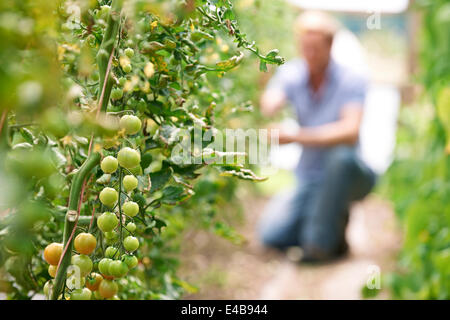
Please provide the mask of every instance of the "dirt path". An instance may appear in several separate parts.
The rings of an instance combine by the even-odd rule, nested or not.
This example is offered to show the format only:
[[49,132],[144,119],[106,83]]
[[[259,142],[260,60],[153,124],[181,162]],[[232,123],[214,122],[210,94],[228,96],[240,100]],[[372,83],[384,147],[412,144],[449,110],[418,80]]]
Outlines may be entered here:
[[[200,288],[199,292],[187,295],[184,299],[361,299],[361,288],[366,284],[371,274],[375,274],[378,268],[382,276],[392,270],[396,253],[400,246],[401,237],[395,223],[395,218],[389,203],[373,195],[353,206],[347,233],[347,237],[350,247],[350,253],[347,257],[329,264],[317,266],[306,266],[293,262],[301,256],[301,251],[295,248],[283,254],[264,249],[260,244],[255,233],[255,225],[267,199],[254,199],[246,202],[245,222],[236,229],[248,239],[243,246],[237,246],[206,232],[197,233],[183,249],[183,267],[181,271],[182,277]],[[381,292],[377,298],[388,298],[388,294],[381,283]]]

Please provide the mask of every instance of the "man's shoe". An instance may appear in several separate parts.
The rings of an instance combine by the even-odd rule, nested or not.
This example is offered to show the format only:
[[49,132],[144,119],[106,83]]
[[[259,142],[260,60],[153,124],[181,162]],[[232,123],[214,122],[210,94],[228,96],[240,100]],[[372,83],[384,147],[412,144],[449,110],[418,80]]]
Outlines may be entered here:
[[340,245],[335,253],[331,254],[317,247],[313,246],[308,246],[304,248],[303,256],[300,262],[303,263],[320,263],[332,261],[340,258],[348,253],[349,247],[345,239]]
[[302,263],[319,263],[324,262],[330,259],[329,255],[324,251],[316,247],[312,246],[308,246],[304,248],[303,256],[300,261]]

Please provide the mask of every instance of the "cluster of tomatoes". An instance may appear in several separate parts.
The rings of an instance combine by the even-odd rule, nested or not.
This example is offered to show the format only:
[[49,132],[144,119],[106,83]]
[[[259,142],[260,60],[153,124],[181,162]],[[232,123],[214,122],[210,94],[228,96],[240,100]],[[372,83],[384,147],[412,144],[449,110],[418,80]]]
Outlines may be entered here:
[[[120,198],[120,193],[128,194],[138,187],[138,179],[129,171],[139,166],[141,159],[139,151],[129,147],[124,147],[119,150],[116,158],[112,156],[105,156],[101,162],[100,167],[105,174],[114,174],[120,166],[123,171],[131,174],[120,175],[119,192],[115,189],[107,186],[99,193],[99,200],[108,211],[103,212],[97,219],[97,227],[102,233],[105,244],[109,245],[102,254],[102,259],[96,261],[95,265],[90,257],[97,249],[97,239],[93,234],[83,232],[78,234],[74,240],[74,247],[77,254],[72,256],[71,265],[68,269],[66,283],[70,300],[111,299],[117,299],[118,286],[115,280],[126,276],[129,271],[138,265],[138,258],[133,254],[139,247],[139,240],[133,236],[137,226],[132,220],[139,212],[140,208],[136,202],[129,200],[117,204]],[[55,277],[57,272],[57,267],[63,251],[63,245],[59,243],[51,243],[44,249],[44,258],[50,265],[48,269],[50,276]],[[119,122],[120,127],[126,134],[131,135],[138,133],[142,125],[140,119],[133,115],[124,115]],[[50,281],[44,286],[44,294],[48,297]],[[116,207],[120,208],[117,213],[113,212]]]

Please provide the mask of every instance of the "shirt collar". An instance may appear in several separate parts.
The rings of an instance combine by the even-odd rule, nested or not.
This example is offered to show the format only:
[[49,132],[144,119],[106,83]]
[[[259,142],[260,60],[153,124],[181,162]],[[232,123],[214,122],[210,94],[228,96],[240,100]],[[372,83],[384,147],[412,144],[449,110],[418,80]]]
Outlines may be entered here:
[[[330,57],[330,59],[325,72],[326,72],[326,81],[325,85],[327,85],[332,81],[333,81],[337,78],[338,70],[338,65],[333,58]],[[305,76],[302,80],[302,85],[307,86],[309,81],[310,76],[309,75],[309,71],[306,61],[305,63]]]

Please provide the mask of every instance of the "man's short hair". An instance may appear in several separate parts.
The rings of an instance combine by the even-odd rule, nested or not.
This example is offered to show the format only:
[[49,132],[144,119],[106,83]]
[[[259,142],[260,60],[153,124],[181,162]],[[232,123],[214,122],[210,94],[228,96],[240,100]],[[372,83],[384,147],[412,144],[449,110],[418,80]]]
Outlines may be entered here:
[[332,16],[324,12],[320,11],[305,11],[298,16],[294,24],[294,30],[297,35],[301,35],[308,31],[312,31],[321,32],[332,40],[334,36],[340,28],[339,22]]

